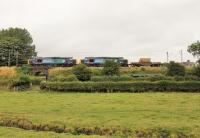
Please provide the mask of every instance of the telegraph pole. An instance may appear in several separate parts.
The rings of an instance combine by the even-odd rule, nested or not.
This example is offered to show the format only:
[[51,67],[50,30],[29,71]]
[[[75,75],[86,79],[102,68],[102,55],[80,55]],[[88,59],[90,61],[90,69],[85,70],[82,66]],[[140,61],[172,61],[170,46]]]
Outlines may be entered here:
[[181,63],[183,63],[183,51],[181,49]]
[[8,58],[8,66],[10,66],[10,57],[11,59],[10,55],[10,51],[9,49]]
[[19,54],[17,49],[16,54],[16,66],[18,66],[18,56]]
[[168,51],[166,52],[167,58],[167,63],[169,63],[169,55]]

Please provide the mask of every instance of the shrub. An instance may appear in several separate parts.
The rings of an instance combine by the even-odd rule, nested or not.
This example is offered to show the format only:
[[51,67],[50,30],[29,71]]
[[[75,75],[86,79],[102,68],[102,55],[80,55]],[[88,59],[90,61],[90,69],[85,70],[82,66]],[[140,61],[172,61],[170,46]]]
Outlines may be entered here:
[[142,92],[155,91],[153,92],[162,91],[172,92],[174,91],[193,92],[199,92],[200,90],[200,82],[198,81],[190,81],[184,82],[186,81],[181,82],[171,81],[163,81],[151,82],[142,81],[138,82],[42,82],[41,85],[41,89],[47,90],[73,92],[71,91],[78,92]]
[[16,90],[22,90],[26,89],[30,87],[31,80],[30,79],[27,75],[21,75],[23,76],[19,76],[15,78],[10,81],[10,88],[14,88]]
[[104,64],[102,72],[104,75],[110,76],[119,75],[120,71],[120,65],[117,63],[113,61],[106,61]]
[[83,64],[80,64],[73,67],[73,72],[75,76],[76,76],[78,80],[83,81],[87,81],[91,79],[91,71],[87,66]]
[[193,75],[195,75],[199,77],[200,77],[200,65],[199,65],[195,67],[194,67],[193,71]]
[[23,74],[27,74],[25,75],[30,74],[31,74],[32,70],[32,67],[27,65],[22,65],[24,66],[18,67],[16,68],[17,72]]
[[185,74],[185,67],[182,65],[178,63],[173,62],[169,62],[171,63],[167,65],[168,70],[167,71],[167,75],[170,76],[184,76]]

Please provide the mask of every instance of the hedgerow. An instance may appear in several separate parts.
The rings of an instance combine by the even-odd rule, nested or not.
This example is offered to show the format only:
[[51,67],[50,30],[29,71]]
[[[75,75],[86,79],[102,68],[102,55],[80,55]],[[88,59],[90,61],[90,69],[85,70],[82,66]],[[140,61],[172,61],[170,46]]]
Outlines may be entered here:
[[42,82],[40,86],[41,89],[44,90],[54,91],[73,92],[150,92],[148,91],[157,92],[165,92],[163,91],[172,92],[180,92],[178,91],[187,92],[200,92],[200,82],[198,81],[178,81],[180,82],[174,81],[165,81],[149,82],[145,81],[131,82],[109,82],[111,81],[105,82],[94,82],[88,81],[90,82]]
[[121,76],[93,76],[91,79],[91,81],[98,82],[111,81],[115,82],[124,81],[148,81],[152,82],[159,81],[200,81],[200,77],[189,75],[191,76],[175,76],[173,77],[169,76],[159,75],[153,76],[155,75],[150,76],[132,75],[133,76],[123,75]]
[[91,79],[91,81],[97,82],[112,81],[116,82],[123,81],[134,81],[135,79],[133,77],[129,76],[122,75],[124,76],[93,76]]
[[144,138],[144,137],[148,138],[152,137],[167,138],[177,137],[178,138],[195,138],[198,137],[194,135],[189,133],[186,134],[182,132],[176,131],[173,132],[168,129],[164,128],[151,128],[141,129],[134,130],[126,128],[123,128],[119,126],[115,127],[97,127],[99,126],[91,127],[79,127],[75,126],[73,127],[69,127],[66,125],[43,124],[36,124],[24,118],[10,118],[6,117],[8,118],[1,118],[0,121],[0,126],[7,127],[11,127],[20,128],[26,130],[42,131],[46,131],[58,133],[66,133],[74,135],[97,135],[111,137],[111,136],[122,137],[131,137]]

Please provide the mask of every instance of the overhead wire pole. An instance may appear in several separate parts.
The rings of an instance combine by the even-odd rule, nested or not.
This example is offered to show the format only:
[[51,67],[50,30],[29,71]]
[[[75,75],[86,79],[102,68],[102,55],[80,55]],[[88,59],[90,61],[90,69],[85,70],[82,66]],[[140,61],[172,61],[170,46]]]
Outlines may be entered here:
[[17,48],[16,55],[16,66],[18,66],[18,56],[19,58],[18,54],[19,56],[18,50]]
[[183,63],[183,51],[181,49],[181,63]]
[[11,59],[10,55],[10,51],[9,49],[8,56],[8,66],[10,66],[10,57]]
[[169,63],[169,52],[168,51],[166,52],[167,58],[167,63]]

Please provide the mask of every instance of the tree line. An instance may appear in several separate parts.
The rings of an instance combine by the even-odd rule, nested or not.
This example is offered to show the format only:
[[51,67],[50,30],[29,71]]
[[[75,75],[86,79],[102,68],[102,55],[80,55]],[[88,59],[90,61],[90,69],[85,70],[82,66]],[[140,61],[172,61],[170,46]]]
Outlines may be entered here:
[[4,29],[0,30],[0,66],[16,66],[24,64],[27,64],[28,60],[29,59],[37,55],[37,54],[35,51],[35,46],[33,43],[33,39],[31,35],[28,31],[29,30],[18,28],[7,28],[9,29]]

